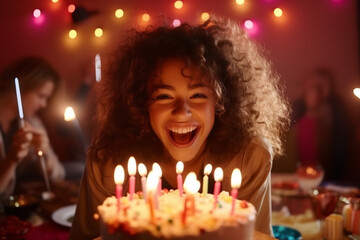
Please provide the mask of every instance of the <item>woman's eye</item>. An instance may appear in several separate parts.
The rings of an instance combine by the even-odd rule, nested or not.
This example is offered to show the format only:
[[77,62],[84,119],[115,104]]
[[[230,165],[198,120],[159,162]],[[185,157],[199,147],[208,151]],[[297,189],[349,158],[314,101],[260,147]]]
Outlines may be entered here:
[[196,98],[194,99],[199,98],[206,98],[208,97],[204,94],[200,93],[197,93],[193,95],[192,94],[191,98]]
[[158,95],[153,98],[155,100],[164,100],[171,99],[171,97],[165,94],[160,94],[162,95]]

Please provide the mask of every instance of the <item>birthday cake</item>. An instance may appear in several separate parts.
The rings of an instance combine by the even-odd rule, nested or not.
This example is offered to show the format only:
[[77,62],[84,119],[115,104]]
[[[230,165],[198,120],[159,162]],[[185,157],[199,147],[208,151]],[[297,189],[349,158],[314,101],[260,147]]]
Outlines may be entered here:
[[129,239],[182,239],[186,240],[195,239],[233,239],[235,235],[237,239],[248,240],[252,240],[255,225],[256,211],[252,204],[243,200],[233,199],[228,192],[223,191],[219,194],[215,205],[215,200],[214,195],[210,194],[205,195],[200,193],[192,194],[185,194],[181,197],[178,190],[170,190],[157,197],[154,202],[142,199],[141,194],[135,194],[131,201],[129,195],[117,199],[115,196],[106,198],[102,205],[98,206],[98,211],[101,223],[101,235],[104,240]]

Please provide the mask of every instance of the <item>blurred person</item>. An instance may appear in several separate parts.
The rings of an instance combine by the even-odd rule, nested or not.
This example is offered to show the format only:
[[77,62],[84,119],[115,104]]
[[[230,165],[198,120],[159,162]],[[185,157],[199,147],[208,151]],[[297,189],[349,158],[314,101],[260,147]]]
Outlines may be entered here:
[[[58,74],[44,59],[37,57],[27,57],[17,60],[2,71],[0,78],[0,165],[0,198],[4,198],[12,194],[16,186],[22,182],[30,181],[43,180],[43,176],[38,154],[39,149],[43,152],[47,171],[50,181],[58,181],[64,179],[65,171],[57,156],[52,148],[45,128],[41,120],[38,116],[38,112],[46,107],[49,99],[55,91],[59,83],[60,79]],[[20,127],[19,122],[18,111],[14,80],[16,76],[19,80],[25,121],[24,127]]]

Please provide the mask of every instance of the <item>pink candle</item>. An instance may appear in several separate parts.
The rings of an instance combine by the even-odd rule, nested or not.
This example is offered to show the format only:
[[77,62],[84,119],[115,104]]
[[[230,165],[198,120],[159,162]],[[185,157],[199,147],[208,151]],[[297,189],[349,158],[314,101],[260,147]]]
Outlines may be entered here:
[[242,179],[242,176],[240,170],[237,168],[235,168],[232,173],[231,180],[231,185],[232,189],[231,193],[232,199],[232,206],[230,214],[233,215],[235,210],[235,205],[238,193],[238,188],[240,187]]
[[135,182],[136,166],[136,162],[135,158],[131,156],[128,161],[128,172],[130,176],[129,179],[129,188],[130,200],[133,200],[133,196],[135,192]]
[[182,174],[184,167],[184,165],[182,161],[178,161],[176,167],[176,171],[178,175],[177,176],[177,185],[179,192],[180,197],[184,196],[183,195],[183,184],[181,172]]
[[154,225],[156,223],[156,219],[154,207],[154,204],[156,209],[156,202],[155,202],[157,194],[155,192],[158,186],[158,181],[159,179],[157,174],[152,171],[150,171],[148,175],[148,177],[146,185],[146,190],[148,194],[148,196],[147,201],[149,205],[150,217],[151,217],[151,221]]
[[194,194],[199,191],[200,187],[200,183],[197,179],[196,175],[194,172],[190,172],[186,177],[184,183],[184,187],[186,194],[186,195],[184,203],[184,209],[182,217],[182,223],[185,224],[187,216],[190,215],[194,215],[196,210],[195,203]]
[[223,179],[223,170],[219,167],[215,169],[214,174],[215,182],[216,180],[214,187],[214,209],[216,208],[217,204],[218,196],[220,192],[221,186],[221,182]]
[[124,170],[122,166],[121,165],[117,165],[114,172],[114,179],[116,186],[116,192],[115,190],[116,197],[118,200],[118,211],[120,211],[121,207],[121,201],[123,186],[122,187],[124,180]]

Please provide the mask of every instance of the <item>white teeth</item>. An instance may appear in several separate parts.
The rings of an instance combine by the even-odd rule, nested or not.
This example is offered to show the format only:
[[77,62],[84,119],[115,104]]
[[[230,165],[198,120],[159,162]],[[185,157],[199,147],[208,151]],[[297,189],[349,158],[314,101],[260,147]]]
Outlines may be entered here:
[[189,126],[191,127],[184,127],[180,128],[174,127],[170,127],[169,130],[175,133],[182,134],[188,133],[193,131],[198,127],[194,126]]

